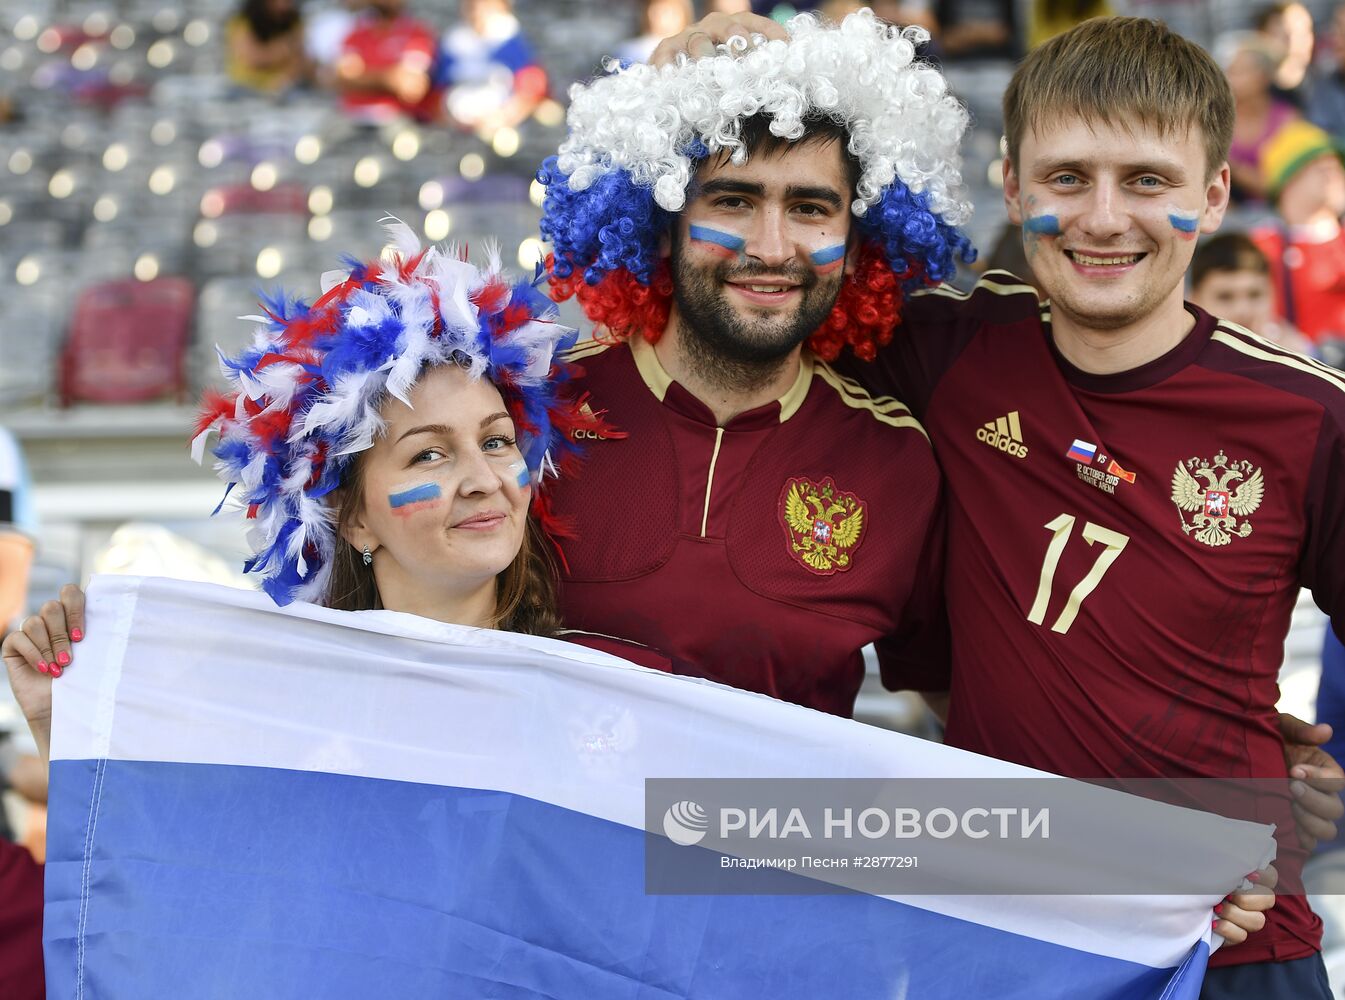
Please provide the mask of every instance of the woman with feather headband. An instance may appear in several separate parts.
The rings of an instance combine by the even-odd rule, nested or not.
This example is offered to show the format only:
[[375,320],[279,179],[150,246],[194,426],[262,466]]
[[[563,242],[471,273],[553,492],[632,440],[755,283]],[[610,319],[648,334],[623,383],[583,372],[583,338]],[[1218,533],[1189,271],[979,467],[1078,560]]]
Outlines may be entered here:
[[[571,367],[557,356],[577,334],[555,322],[555,307],[528,281],[508,283],[493,252],[485,270],[435,248],[423,249],[406,225],[390,226],[395,254],[322,275],[322,295],[311,305],[278,297],[268,301],[251,346],[236,358],[220,357],[233,391],[207,395],[191,448],[198,462],[213,431],[217,471],[247,512],[253,556],[245,567],[280,606],[299,599],[346,611],[389,609],[463,625],[567,638],[658,667],[666,662],[645,649],[600,637],[561,632],[549,547],[564,528],[549,512],[543,481],[571,468],[576,458],[573,431],[613,433],[570,392]],[[3,654],[17,698],[45,756],[50,728],[50,681],[71,664],[72,646],[84,636],[83,594],[72,584],[4,641]]]

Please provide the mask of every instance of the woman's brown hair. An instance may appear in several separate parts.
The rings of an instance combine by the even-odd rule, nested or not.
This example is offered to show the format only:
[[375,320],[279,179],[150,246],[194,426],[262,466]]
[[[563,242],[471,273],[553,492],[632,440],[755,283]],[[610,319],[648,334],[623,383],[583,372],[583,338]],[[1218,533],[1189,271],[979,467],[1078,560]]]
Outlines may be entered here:
[[[520,550],[514,559],[497,578],[495,629],[534,635],[554,636],[561,626],[556,594],[556,570],[549,553],[549,544],[539,524],[529,514]],[[343,611],[379,610],[383,605],[371,567],[363,565],[362,556],[345,538],[345,531],[352,517],[359,512],[363,503],[365,455],[361,453],[355,456],[344,476],[341,489],[331,494],[338,507],[336,514],[336,548],[324,606]]]

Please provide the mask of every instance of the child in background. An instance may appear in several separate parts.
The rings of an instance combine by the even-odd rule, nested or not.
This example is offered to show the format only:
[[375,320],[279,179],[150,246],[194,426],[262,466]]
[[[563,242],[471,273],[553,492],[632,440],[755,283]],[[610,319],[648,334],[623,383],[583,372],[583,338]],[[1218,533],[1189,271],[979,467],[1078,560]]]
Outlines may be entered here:
[[1304,121],[1294,121],[1282,127],[1264,147],[1260,164],[1266,189],[1280,218],[1250,234],[1271,265],[1271,278],[1276,288],[1276,313],[1300,330],[1314,345],[1345,336],[1345,236],[1340,221],[1345,211],[1345,169],[1334,141],[1326,132]]
[[1307,353],[1312,345],[1289,323],[1275,316],[1273,283],[1266,257],[1249,237],[1241,233],[1233,232],[1211,237],[1198,247],[1192,261],[1190,301],[1219,318],[1235,323],[1265,338],[1290,349]]

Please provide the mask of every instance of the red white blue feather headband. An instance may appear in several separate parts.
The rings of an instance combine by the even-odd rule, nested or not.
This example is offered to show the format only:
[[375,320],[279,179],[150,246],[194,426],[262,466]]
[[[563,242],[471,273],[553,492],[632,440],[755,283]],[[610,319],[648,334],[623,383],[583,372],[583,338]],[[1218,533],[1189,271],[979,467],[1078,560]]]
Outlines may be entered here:
[[[487,378],[499,388],[515,425],[518,442],[535,487],[575,455],[571,430],[596,422],[564,389],[572,370],[558,355],[575,342],[578,332],[555,322],[555,305],[534,287],[541,278],[511,283],[503,276],[498,253],[492,252],[484,271],[456,255],[422,247],[413,232],[401,222],[389,226],[394,252],[387,261],[349,262],[349,270],[324,273],[321,297],[311,305],[277,296],[265,301],[252,344],[236,358],[219,355],[233,392],[207,394],[192,444],[193,458],[201,462],[210,431],[218,431],[215,468],[230,490],[238,488],[253,526],[248,539],[254,553],[244,570],[262,575],[263,587],[280,606],[295,600],[323,602],[338,541],[327,495],[338,486],[354,455],[370,447],[385,427],[379,411],[388,394],[410,405],[409,394],[425,368],[449,363],[461,365],[473,378]],[[549,528],[544,490],[534,489],[534,510]]]

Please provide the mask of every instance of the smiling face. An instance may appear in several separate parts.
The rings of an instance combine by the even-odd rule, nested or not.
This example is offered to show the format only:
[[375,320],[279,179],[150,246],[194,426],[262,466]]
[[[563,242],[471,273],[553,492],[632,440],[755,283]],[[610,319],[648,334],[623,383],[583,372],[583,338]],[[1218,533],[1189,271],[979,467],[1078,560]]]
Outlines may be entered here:
[[1005,197],[1011,219],[1024,227],[1025,252],[1044,293],[1051,298],[1054,313],[1082,331],[1117,331],[1144,321],[1161,309],[1180,315],[1184,275],[1190,263],[1197,234],[1216,230],[1228,201],[1228,168],[1225,164],[1210,178],[1204,140],[1196,127],[1174,137],[1140,125],[1129,129],[1067,117],[1049,130],[1028,130],[1021,141],[1017,164],[1005,163]]
[[455,599],[495,586],[495,578],[514,560],[524,539],[531,490],[512,422],[497,388],[486,379],[472,380],[455,365],[444,365],[425,372],[410,394],[411,408],[392,397],[383,405],[386,433],[362,456],[361,505],[343,528],[343,536],[358,551],[367,546],[374,555],[373,571],[384,607],[393,610],[421,610],[440,597]]
[[817,329],[832,309],[844,278],[850,223],[851,186],[840,143],[803,140],[780,149],[757,153],[740,167],[723,157],[711,157],[699,167],[686,206],[675,222],[670,249],[677,317],[684,332],[718,356],[738,362],[769,363],[785,357]]

